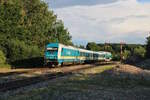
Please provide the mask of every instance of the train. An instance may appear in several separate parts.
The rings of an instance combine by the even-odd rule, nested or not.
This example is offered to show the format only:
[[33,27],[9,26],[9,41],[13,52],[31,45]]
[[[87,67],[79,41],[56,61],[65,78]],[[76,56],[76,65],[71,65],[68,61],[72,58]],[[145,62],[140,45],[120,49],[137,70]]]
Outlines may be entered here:
[[112,59],[112,55],[111,52],[99,51],[99,52],[83,49],[72,46],[62,45],[64,44],[58,43],[50,43],[46,45],[44,55],[44,65],[47,65],[62,66],[65,64],[70,63],[74,64],[77,63],[81,64],[84,63],[91,63],[101,61],[109,61]]

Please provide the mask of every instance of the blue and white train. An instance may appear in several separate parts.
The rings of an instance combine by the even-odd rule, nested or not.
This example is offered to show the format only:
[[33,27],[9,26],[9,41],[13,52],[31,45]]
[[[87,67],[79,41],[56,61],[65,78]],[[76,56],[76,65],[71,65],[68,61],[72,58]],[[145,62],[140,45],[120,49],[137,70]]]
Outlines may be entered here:
[[110,52],[106,52],[102,51],[98,52],[82,49],[71,46],[67,46],[59,43],[50,43],[46,45],[46,48],[44,57],[44,61],[46,65],[48,64],[57,66],[58,65],[63,65],[65,63],[88,63],[100,61],[110,61],[112,58],[112,54]]

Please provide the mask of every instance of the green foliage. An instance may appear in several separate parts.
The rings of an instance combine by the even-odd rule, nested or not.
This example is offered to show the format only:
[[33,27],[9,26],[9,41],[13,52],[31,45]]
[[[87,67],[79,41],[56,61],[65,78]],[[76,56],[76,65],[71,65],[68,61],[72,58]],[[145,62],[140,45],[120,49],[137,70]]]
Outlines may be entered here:
[[82,45],[81,45],[78,47],[84,49],[86,48]]
[[150,35],[148,38],[147,36],[147,40],[146,51],[146,57],[149,58],[150,58]]
[[6,63],[6,58],[3,52],[0,50],[0,65],[2,65]]
[[[56,42],[57,39],[60,43],[67,44],[72,44],[71,39],[71,37],[69,33],[65,28],[63,22],[59,20],[58,22],[57,17],[58,16],[54,15],[53,11],[49,10],[47,4],[41,0],[0,0],[0,47],[4,52],[6,56],[8,61],[10,62],[18,60],[26,59],[34,57],[42,56],[44,49],[46,44],[50,42]],[[60,24],[56,28],[54,23]],[[57,34],[56,32],[55,30],[57,30]]]
[[145,53],[146,51],[144,47],[140,46],[134,49],[134,55],[140,57],[140,58],[144,58],[145,57]]
[[131,52],[128,50],[124,50],[123,54],[124,60],[126,60],[131,56]]
[[[97,44],[93,42],[87,44],[87,48],[88,50],[101,51],[106,51],[111,52],[113,56],[113,60],[117,61],[120,60],[121,57],[120,56],[121,51],[120,50],[120,44],[113,43],[107,44]],[[124,60],[126,60],[130,58],[131,57],[133,57],[135,60],[138,56],[138,58],[143,59],[145,56],[145,51],[146,53],[145,46],[146,45],[134,44],[127,44],[123,45],[123,54]]]
[[99,51],[100,49],[98,45],[96,43],[92,42],[90,43],[88,43],[86,47],[88,50]]
[[113,57],[114,62],[115,61],[119,61],[121,57],[120,58],[120,53],[112,53]]
[[53,36],[54,37],[56,37],[52,39],[53,42],[57,42],[68,45],[72,45],[71,39],[71,35],[70,37],[68,30],[67,32],[67,29],[64,28],[64,25],[62,21],[60,20],[59,20],[53,25],[52,30],[52,32],[51,32]]
[[38,49],[38,46],[34,45],[28,45],[24,43],[26,42],[18,40],[13,40],[13,39],[9,41],[8,44],[8,49],[7,53],[8,55],[7,56],[10,60],[10,62],[18,60],[20,60],[34,57],[41,56],[41,52],[39,47]]

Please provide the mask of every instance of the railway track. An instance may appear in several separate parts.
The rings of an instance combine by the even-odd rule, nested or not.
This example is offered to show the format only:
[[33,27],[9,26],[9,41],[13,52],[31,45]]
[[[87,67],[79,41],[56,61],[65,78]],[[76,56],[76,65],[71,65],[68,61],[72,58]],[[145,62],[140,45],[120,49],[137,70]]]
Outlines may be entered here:
[[17,80],[5,83],[0,84],[0,92],[5,92],[11,90],[13,90],[23,87],[34,84],[48,80],[54,79],[58,77],[62,77],[66,75],[70,75],[72,73],[58,73],[56,74],[49,74],[41,76],[28,78],[28,79]]
[[[3,83],[0,83],[0,92],[4,92],[12,90],[15,90],[19,88],[34,84],[49,80],[54,79],[56,78],[65,76],[73,74],[72,73],[72,72],[81,70],[90,68],[95,67],[100,65],[98,64],[93,64],[95,65],[91,64],[93,65],[88,64],[90,65],[85,65],[82,67],[77,68],[68,70],[65,70],[65,69],[61,72],[54,73],[50,73],[34,77],[31,77],[23,79],[15,80]],[[114,64],[114,62],[110,63],[107,64]],[[105,63],[101,64],[104,65],[104,64]]]
[[21,74],[32,73],[38,71],[43,71],[41,70],[45,71],[43,70],[49,70],[49,68],[36,68],[32,69],[23,71],[19,71],[15,72],[17,71],[5,73],[0,73],[0,77],[3,77],[11,75],[17,75]]

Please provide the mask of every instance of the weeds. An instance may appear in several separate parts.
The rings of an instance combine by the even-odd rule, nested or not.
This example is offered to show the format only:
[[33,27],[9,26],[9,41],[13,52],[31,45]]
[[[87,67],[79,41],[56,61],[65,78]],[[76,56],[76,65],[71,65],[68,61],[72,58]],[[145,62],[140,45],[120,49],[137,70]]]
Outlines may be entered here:
[[129,99],[129,98],[133,100],[141,99],[143,100],[148,99],[150,98],[149,94],[150,90],[150,81],[143,78],[136,78],[139,76],[135,76],[125,73],[116,73],[114,70],[114,66],[102,66],[104,67],[99,67],[86,70],[79,72],[81,73],[76,73],[75,72],[73,76],[68,76],[68,77],[62,80],[57,79],[55,82],[50,82],[48,86],[40,88],[35,88],[31,91],[25,91],[21,94],[20,94],[13,96],[9,96],[2,100],[12,100],[106,100],[110,99],[125,100]]

